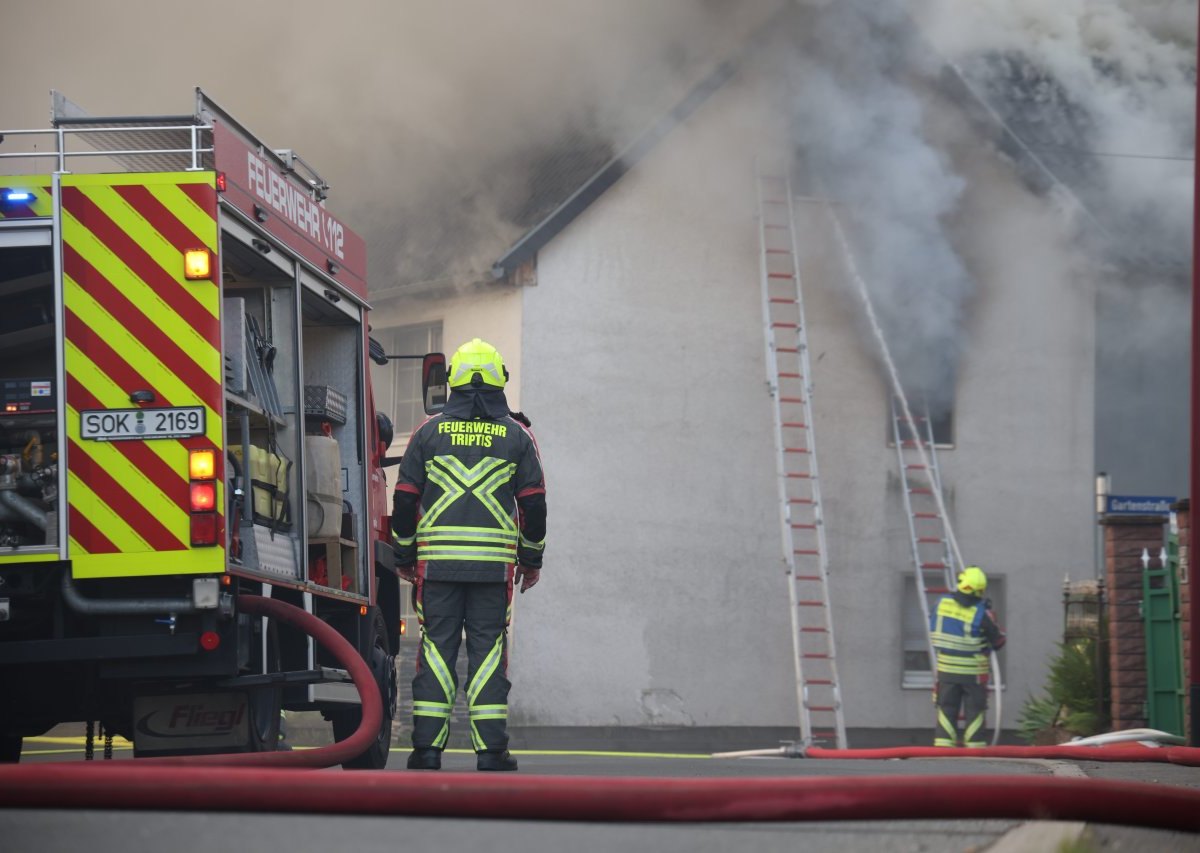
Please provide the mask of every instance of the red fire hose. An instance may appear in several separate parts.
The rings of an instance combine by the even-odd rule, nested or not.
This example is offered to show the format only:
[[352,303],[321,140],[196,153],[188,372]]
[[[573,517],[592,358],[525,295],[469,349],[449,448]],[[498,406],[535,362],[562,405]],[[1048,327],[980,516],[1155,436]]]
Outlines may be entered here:
[[1001,746],[978,748],[905,747],[870,749],[830,749],[814,747],[803,750],[789,751],[786,746],[773,754],[819,759],[874,759],[878,760],[916,758],[994,758],[1113,762],[1150,762],[1169,763],[1187,766],[1200,766],[1200,748],[1188,747],[1150,747],[1135,743],[1100,746]]
[[352,645],[327,623],[302,609],[278,600],[245,594],[237,599],[241,612],[278,619],[304,631],[332,653],[349,673],[359,693],[362,706],[362,717],[359,727],[350,737],[331,745],[311,750],[207,755],[140,759],[137,763],[273,767],[299,767],[310,768],[334,766],[357,757],[369,748],[378,735],[382,720],[382,699],[375,678],[366,662]]
[[[367,771],[337,775],[297,773],[290,768],[331,766],[351,759],[367,749],[379,732],[382,704],[372,672],[356,650],[327,624],[297,607],[251,595],[239,601],[244,612],[280,619],[308,632],[333,653],[351,674],[364,704],[360,729],[346,740],[317,750],[152,759],[134,761],[0,766],[0,807],[271,812],[445,816],[539,820],[691,822],[998,818],[1078,821],[1200,831],[1200,789],[1092,779],[971,776],[716,778],[524,777],[445,773],[437,775]],[[814,758],[869,759],[957,757],[1166,762],[1200,767],[1200,749],[1122,744],[1103,747],[991,747],[979,749],[900,748],[843,750],[814,748],[789,754]]]
[[1200,831],[1200,789],[1091,779],[965,776],[861,778],[669,778],[561,777],[447,773],[431,778],[429,774],[370,771],[348,774],[309,774],[274,768],[165,767],[137,761],[94,764],[50,764],[0,767],[0,803],[9,808],[114,809],[443,816],[531,820],[697,822],[996,818],[1079,821]]

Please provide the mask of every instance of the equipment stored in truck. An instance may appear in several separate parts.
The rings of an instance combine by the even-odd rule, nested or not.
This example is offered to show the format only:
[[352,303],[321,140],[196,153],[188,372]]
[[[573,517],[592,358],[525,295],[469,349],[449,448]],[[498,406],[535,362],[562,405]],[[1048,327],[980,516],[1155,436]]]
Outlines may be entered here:
[[[382,346],[369,338],[365,243],[326,207],[328,184],[292,150],[274,151],[197,89],[194,111],[188,115],[92,117],[55,92],[53,129],[5,131],[0,173],[0,760],[18,760],[23,740],[65,722],[84,722],[133,741],[136,756],[275,750],[282,709],[320,711],[339,741],[351,737],[364,717],[359,695],[340,662],[303,632],[239,606],[244,597],[275,599],[300,608],[337,630],[366,660],[382,693],[383,719],[373,745],[345,766],[379,768],[386,762],[397,698],[395,657],[400,650],[402,583],[394,567],[384,473],[391,420],[375,410],[368,365],[389,363]],[[424,399],[444,399],[444,356],[426,354]]]

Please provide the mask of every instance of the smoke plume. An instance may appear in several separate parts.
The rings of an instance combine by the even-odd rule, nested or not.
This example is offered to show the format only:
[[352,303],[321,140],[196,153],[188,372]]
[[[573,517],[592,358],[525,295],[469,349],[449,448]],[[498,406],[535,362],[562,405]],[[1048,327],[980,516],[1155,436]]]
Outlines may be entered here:
[[208,0],[201,9],[143,0],[15,0],[0,5],[0,30],[12,35],[0,57],[5,85],[0,93],[0,126],[46,127],[49,89],[57,88],[94,115],[189,113],[196,85],[275,148],[293,147],[333,185],[329,205],[367,238],[373,283],[381,287],[456,274],[483,273],[514,237],[547,211],[539,203],[598,164],[660,113],[721,52],[781,0],[508,0],[461,0],[451,3],[350,0],[346,2]]

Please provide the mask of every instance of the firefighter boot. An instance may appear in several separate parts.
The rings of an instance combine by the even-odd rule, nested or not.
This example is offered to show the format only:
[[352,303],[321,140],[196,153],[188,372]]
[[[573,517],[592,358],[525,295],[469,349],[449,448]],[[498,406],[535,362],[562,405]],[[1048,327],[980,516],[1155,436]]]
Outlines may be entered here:
[[441,770],[442,749],[434,748],[415,748],[407,759],[407,768],[411,770]]
[[477,771],[517,771],[518,763],[508,750],[503,750],[490,750],[477,753]]

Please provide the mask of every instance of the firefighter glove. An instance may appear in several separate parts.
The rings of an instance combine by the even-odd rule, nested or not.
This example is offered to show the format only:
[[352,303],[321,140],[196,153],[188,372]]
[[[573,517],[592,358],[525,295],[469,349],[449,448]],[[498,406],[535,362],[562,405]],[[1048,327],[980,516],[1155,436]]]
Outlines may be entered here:
[[536,568],[518,564],[515,571],[514,582],[520,584],[520,592],[523,593],[534,586],[540,578],[540,568]]

